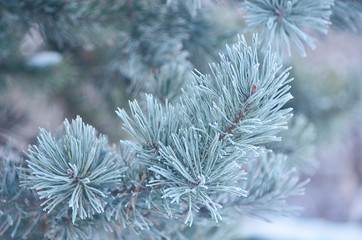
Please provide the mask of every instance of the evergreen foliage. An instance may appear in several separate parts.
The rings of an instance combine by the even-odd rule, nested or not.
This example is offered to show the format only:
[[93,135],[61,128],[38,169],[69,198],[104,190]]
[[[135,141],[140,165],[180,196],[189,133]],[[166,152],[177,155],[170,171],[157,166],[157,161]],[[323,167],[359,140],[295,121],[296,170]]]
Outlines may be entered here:
[[362,20],[362,2],[357,0],[351,1],[340,0],[336,0],[334,6],[333,4],[332,9],[333,13],[331,19],[333,26],[343,30],[347,29],[353,32],[358,33],[360,30],[360,26],[359,26]]
[[287,161],[290,160],[285,156],[267,151],[261,151],[257,159],[251,162],[248,166],[247,182],[245,184],[248,194],[248,198],[233,198],[231,204],[238,212],[265,219],[276,214],[283,215],[290,215],[301,210],[295,207],[288,206],[284,200],[291,196],[296,196],[304,194],[304,187],[308,182],[310,180],[300,181],[299,175],[296,168],[290,168]]
[[[230,31],[220,30],[217,22],[213,22],[209,20],[204,12],[198,12],[195,16],[190,10],[189,3],[194,1],[171,1],[163,5],[161,0],[154,1],[133,1],[129,6],[129,11],[131,15],[131,22],[129,23],[132,27],[131,32],[124,35],[119,50],[122,55],[119,71],[123,76],[131,82],[129,89],[132,96],[138,97],[144,92],[149,93],[153,93],[154,84],[150,84],[154,76],[165,75],[170,75],[169,71],[173,71],[174,65],[178,66],[178,73],[182,68],[186,72],[180,74],[189,74],[195,65],[201,58],[212,59],[216,56],[222,42],[231,37]],[[189,78],[185,78],[182,82],[187,83]],[[175,87],[176,92],[181,89]],[[173,94],[172,90],[167,94]],[[175,81],[176,86],[180,84]],[[161,84],[164,81],[160,79]]]
[[[0,3],[0,85],[6,79],[18,79],[13,74],[18,68],[27,73],[26,82],[46,72],[53,77],[45,85],[51,85],[49,92],[67,95],[67,105],[85,104],[94,108],[97,113],[84,121],[79,116],[71,121],[65,120],[55,134],[41,128],[36,142],[29,145],[24,158],[8,147],[0,148],[0,237],[7,239],[186,239],[218,239],[225,237],[232,221],[238,216],[248,215],[266,219],[278,215],[292,215],[300,210],[288,205],[286,201],[289,197],[303,194],[307,180],[302,180],[304,174],[311,174],[316,167],[316,161],[312,157],[315,134],[313,125],[304,117],[292,118],[292,109],[285,105],[293,98],[290,92],[290,67],[282,67],[281,54],[285,49],[290,56],[290,45],[294,46],[301,56],[306,56],[305,45],[315,49],[314,40],[309,30],[326,33],[331,22],[338,26],[348,25],[351,30],[357,31],[360,14],[354,11],[342,17],[352,5],[344,1],[322,0],[269,0],[241,1],[248,27],[240,30],[246,33],[259,31],[259,42],[257,34],[236,36],[235,29],[226,29],[217,25],[210,9],[216,1],[187,0],[114,0],[74,1],[52,0],[5,0]],[[59,52],[64,58],[59,66],[64,73],[59,75],[51,68],[37,72],[30,68],[19,50],[21,42],[34,32],[41,34],[39,40],[45,49]],[[119,147],[111,147],[106,136],[96,132],[95,128],[85,123],[98,117],[107,119],[105,105],[114,111],[113,104],[105,104],[121,96],[110,91],[117,91],[131,98],[128,107],[119,107],[116,112],[119,118],[114,126],[120,123],[129,135],[122,137]],[[0,144],[5,145],[7,139],[2,136],[22,119],[20,115],[0,103]],[[79,86],[86,86],[97,93],[85,97]],[[236,42],[221,49],[222,44],[236,38]],[[110,135],[122,130],[112,128]],[[360,7],[359,1],[353,1],[353,6]],[[101,104],[96,104],[97,98],[101,98]],[[86,79],[75,80],[80,75]],[[97,60],[92,54],[101,56]],[[251,44],[246,43],[251,36]]]
[[316,30],[323,33],[327,33],[327,29],[330,24],[329,20],[331,13],[330,9],[333,4],[334,0],[306,0],[302,1],[296,0],[257,0],[253,1],[245,1],[244,6],[245,11],[247,11],[246,20],[248,23],[247,31],[256,31],[261,27],[260,33],[263,44],[266,47],[272,46],[278,52],[282,52],[285,48],[289,56],[290,54],[290,41],[301,56],[306,56],[304,45],[305,44],[314,49],[315,45],[314,43],[315,39],[306,32],[305,33],[304,28],[308,28]]
[[0,104],[0,144],[5,146],[8,140],[7,133],[17,128],[20,123],[24,122],[24,121],[26,117],[22,114],[18,112],[16,108],[11,108],[7,106],[9,104],[1,97],[0,96],[0,101],[2,101]]
[[257,56],[257,40],[255,36],[252,46],[247,46],[245,39],[240,37],[239,42],[227,48],[227,55],[221,55],[221,60],[219,64],[211,64],[212,75],[205,75],[195,72],[196,85],[190,85],[183,93],[180,104],[173,106],[167,103],[164,107],[150,95],[147,98],[146,113],[144,113],[136,100],[130,103],[131,117],[127,114],[125,110],[119,109],[118,114],[125,123],[126,130],[133,136],[137,143],[126,141],[125,143],[135,151],[140,161],[146,165],[155,175],[149,182],[149,187],[160,187],[163,193],[162,198],[168,200],[169,204],[185,202],[188,207],[185,223],[192,224],[194,215],[202,207],[206,208],[214,220],[218,221],[222,219],[219,209],[223,206],[214,200],[224,193],[246,197],[248,191],[240,187],[246,173],[240,169],[246,163],[258,155],[257,149],[259,145],[276,140],[275,133],[285,128],[291,109],[280,109],[291,97],[288,91],[288,69],[279,73],[281,66],[276,63],[275,56],[269,51],[260,63]]
[[103,212],[105,203],[102,199],[106,197],[114,187],[121,183],[121,172],[126,170],[123,168],[115,168],[115,155],[112,150],[107,147],[105,136],[95,137],[95,129],[90,126],[83,123],[80,117],[70,123],[66,120],[64,123],[64,136],[59,136],[54,137],[48,132],[41,130],[38,140],[38,146],[29,147],[28,164],[30,175],[25,175],[23,180],[25,185],[35,190],[41,199],[46,199],[42,204],[44,211],[50,212],[57,206],[62,203],[66,203],[72,211],[72,221],[75,222],[77,216],[83,219],[97,213]]
[[39,222],[42,216],[42,212],[39,206],[39,200],[34,192],[21,186],[20,185],[20,179],[22,172],[19,168],[24,166],[25,162],[21,156],[20,156],[8,146],[0,148],[0,180],[1,184],[0,189],[0,237],[6,239],[15,239],[20,236],[25,239],[26,239],[28,235],[33,235],[31,233]]
[[292,169],[293,168],[305,174],[310,175],[317,169],[318,163],[314,158],[316,138],[317,138],[315,126],[303,115],[296,115],[289,123],[288,127],[288,131],[285,131],[280,134],[283,141],[273,143],[269,146],[274,152],[286,154],[288,157],[287,165]]
[[[27,32],[32,28],[38,28],[43,35],[45,40],[51,45],[61,50],[68,46],[74,48],[89,42],[89,32],[99,31],[100,26],[106,21],[116,16],[120,17],[122,12],[122,7],[127,2],[123,0],[119,0],[103,1],[105,0],[83,1],[43,0],[16,0],[14,1],[1,1],[0,6],[1,15],[0,22],[0,26],[4,27],[5,36],[8,31],[12,32],[13,26],[19,26],[22,30]],[[79,27],[79,23],[82,23],[80,31],[74,31]]]

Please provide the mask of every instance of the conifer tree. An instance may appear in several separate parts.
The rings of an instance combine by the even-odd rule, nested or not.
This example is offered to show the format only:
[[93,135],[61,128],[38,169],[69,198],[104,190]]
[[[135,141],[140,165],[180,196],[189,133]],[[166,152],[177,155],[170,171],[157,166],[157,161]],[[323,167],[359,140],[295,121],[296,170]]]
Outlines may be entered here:
[[[291,67],[283,65],[283,50],[292,55],[291,44],[302,57],[306,55],[304,45],[315,48],[310,32],[316,30],[326,34],[329,26],[347,24],[352,31],[358,32],[358,20],[362,16],[355,10],[362,6],[358,0],[350,4],[340,0],[265,0],[231,1],[238,11],[243,12],[247,27],[238,29],[226,29],[211,18],[220,1],[180,0],[161,1],[121,0],[66,1],[58,0],[5,0],[0,3],[0,83],[8,83],[7,79],[15,79],[17,74],[32,75],[34,70],[19,52],[21,42],[26,34],[37,32],[47,50],[56,51],[74,60],[72,69],[83,73],[90,80],[60,81],[58,85],[42,89],[51,93],[66,93],[70,106],[83,85],[99,90],[106,105],[115,105],[110,91],[122,87],[121,94],[129,96],[128,106],[120,106],[113,117],[127,133],[114,144],[79,116],[71,120],[66,119],[55,133],[43,129],[22,155],[1,139],[0,158],[0,238],[14,239],[220,239],[235,217],[248,215],[265,219],[277,215],[289,215],[298,212],[298,208],[285,203],[289,197],[303,194],[306,185],[305,174],[311,174],[317,165],[309,153],[313,151],[309,145],[315,137],[313,127],[303,115],[292,120],[292,109],[286,105],[290,99]],[[0,104],[0,134],[13,115]],[[100,64],[89,60],[88,52],[97,53],[106,59]],[[86,67],[105,72],[103,81]],[[79,99],[84,106],[93,102]],[[89,63],[83,70],[82,61]],[[69,86],[77,86],[69,93]],[[349,16],[340,18],[347,11]],[[121,132],[120,128],[111,132]]]

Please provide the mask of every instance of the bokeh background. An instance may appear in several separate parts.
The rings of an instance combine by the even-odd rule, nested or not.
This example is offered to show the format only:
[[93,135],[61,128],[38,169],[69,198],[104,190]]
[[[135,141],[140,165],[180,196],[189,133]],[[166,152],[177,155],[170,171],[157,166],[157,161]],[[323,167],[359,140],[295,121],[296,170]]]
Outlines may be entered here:
[[[155,69],[160,68],[168,61],[188,61],[191,73],[193,67],[207,73],[207,63],[218,60],[218,53],[223,51],[225,44],[234,42],[238,33],[244,33],[245,26],[244,13],[238,5],[240,1],[222,1],[216,5],[203,1],[201,6],[194,6],[200,1],[191,1],[182,8],[168,12],[167,8],[159,8],[157,0],[152,8],[147,8],[137,1],[114,0],[110,1],[14,1],[0,1],[0,146],[10,145],[17,151],[26,151],[28,145],[35,143],[39,128],[55,131],[65,118],[74,118],[79,115],[100,132],[107,135],[111,143],[119,144],[119,140],[128,137],[122,129],[122,123],[115,113],[116,107],[127,108],[128,100],[136,98],[141,99],[145,92],[157,93],[154,85],[148,83],[148,75],[155,75]],[[303,208],[298,217],[284,218],[271,217],[272,223],[240,216],[233,229],[232,239],[362,239],[362,60],[361,9],[350,9],[351,25],[341,22],[335,17],[327,35],[310,32],[317,40],[315,51],[307,49],[307,57],[303,58],[293,51],[291,56],[283,56],[283,65],[293,67],[292,74],[295,79],[292,83],[292,92],[294,99],[289,103],[294,109],[295,119],[279,148],[291,155],[291,161],[298,161],[300,167],[305,170],[305,178],[310,178],[305,195],[291,199],[289,203]],[[182,75],[177,82],[170,82],[172,88],[182,88],[190,75]],[[250,32],[245,37],[250,38]]]

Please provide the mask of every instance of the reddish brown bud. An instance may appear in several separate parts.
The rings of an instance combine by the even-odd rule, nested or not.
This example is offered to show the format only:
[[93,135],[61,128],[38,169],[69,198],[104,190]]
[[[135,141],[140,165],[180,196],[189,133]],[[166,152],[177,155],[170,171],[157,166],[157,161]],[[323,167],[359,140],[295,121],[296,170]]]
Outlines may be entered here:
[[283,15],[282,11],[277,9],[276,11],[275,9],[275,14],[277,15],[278,19],[278,23],[281,24],[283,19]]
[[252,93],[252,95],[255,94],[255,93],[257,89],[257,84],[253,84],[252,89],[251,95]]
[[69,174],[71,178],[72,176],[73,178],[74,173],[71,169],[67,169],[68,176]]

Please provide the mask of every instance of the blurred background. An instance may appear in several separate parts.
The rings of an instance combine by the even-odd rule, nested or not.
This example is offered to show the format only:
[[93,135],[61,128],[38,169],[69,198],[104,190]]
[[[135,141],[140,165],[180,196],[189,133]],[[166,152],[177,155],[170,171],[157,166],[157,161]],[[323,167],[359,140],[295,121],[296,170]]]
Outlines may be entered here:
[[[218,53],[223,51],[225,44],[234,42],[238,33],[245,33],[249,40],[252,33],[246,33],[245,13],[241,8],[242,1],[157,1],[102,0],[96,1],[24,0],[1,0],[0,5],[0,146],[10,145],[17,151],[26,151],[28,145],[35,143],[39,128],[55,131],[65,118],[74,118],[79,115],[100,132],[107,135],[110,142],[119,145],[119,140],[127,138],[120,120],[115,113],[116,108],[127,108],[128,101],[136,98],[142,101],[145,93],[152,93],[162,100],[177,101],[177,96],[192,77],[191,72],[195,67],[202,72],[208,72],[208,62],[218,61]],[[307,49],[307,57],[302,58],[294,51],[291,56],[283,56],[283,65],[292,67],[292,92],[294,99],[289,103],[294,109],[295,116],[288,131],[282,133],[283,141],[270,147],[289,155],[291,160],[310,181],[303,196],[290,199],[290,204],[303,207],[299,217],[285,218],[270,217],[271,223],[244,217],[238,221],[229,239],[362,239],[362,36],[360,31],[362,8],[333,8],[331,27],[327,35],[310,32],[317,40],[315,51]],[[361,1],[350,1],[356,4],[361,7]]]

